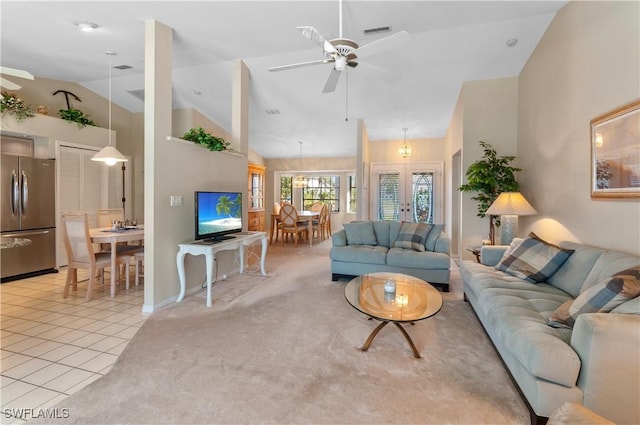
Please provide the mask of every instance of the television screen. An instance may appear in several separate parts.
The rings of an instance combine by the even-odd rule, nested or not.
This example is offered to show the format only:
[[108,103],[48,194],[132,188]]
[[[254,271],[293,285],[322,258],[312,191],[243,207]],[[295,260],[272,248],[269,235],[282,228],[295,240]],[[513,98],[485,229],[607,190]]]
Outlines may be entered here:
[[242,194],[239,192],[219,192],[197,191],[195,194],[195,239],[224,239],[224,235],[231,233],[242,231]]

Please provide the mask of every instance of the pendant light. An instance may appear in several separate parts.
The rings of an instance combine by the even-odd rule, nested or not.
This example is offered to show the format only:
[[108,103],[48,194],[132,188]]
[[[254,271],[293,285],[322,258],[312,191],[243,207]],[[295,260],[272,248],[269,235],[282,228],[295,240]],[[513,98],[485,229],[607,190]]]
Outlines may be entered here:
[[407,128],[403,128],[404,134],[404,142],[401,146],[399,150],[400,155],[404,158],[411,156],[412,152],[412,150],[411,145],[408,145],[406,141],[406,136]]
[[104,52],[109,56],[108,91],[108,110],[109,144],[94,155],[91,159],[94,161],[104,162],[107,166],[112,166],[119,162],[124,162],[128,161],[126,157],[119,152],[112,144],[112,133],[111,129],[112,121],[112,79],[111,74],[112,70],[111,57],[117,53],[110,51]]
[[[294,178],[292,183],[294,188],[305,188],[307,184],[307,180],[305,176],[304,176],[300,174]],[[302,158],[302,141],[299,141],[300,148],[299,165],[299,172],[301,171],[302,167],[301,156]]]

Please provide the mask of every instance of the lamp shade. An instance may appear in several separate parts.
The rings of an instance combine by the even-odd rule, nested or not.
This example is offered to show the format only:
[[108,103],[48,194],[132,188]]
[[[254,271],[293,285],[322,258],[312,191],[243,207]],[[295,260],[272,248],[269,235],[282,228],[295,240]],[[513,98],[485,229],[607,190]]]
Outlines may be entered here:
[[91,160],[96,161],[104,162],[108,165],[114,165],[118,162],[124,162],[128,161],[126,157],[121,154],[114,146],[108,145],[102,149],[91,158]]
[[537,212],[522,195],[520,192],[502,192],[487,210],[485,214],[490,215],[516,215],[518,216],[533,215],[537,214]]

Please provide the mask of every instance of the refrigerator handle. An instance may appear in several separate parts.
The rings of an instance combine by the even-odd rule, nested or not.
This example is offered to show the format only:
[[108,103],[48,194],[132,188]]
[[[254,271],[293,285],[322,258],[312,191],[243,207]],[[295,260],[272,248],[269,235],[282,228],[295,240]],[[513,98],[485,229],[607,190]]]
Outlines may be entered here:
[[22,175],[22,205],[21,203],[22,211],[22,215],[24,215],[27,213],[28,201],[28,182],[27,175],[26,175],[23,170]]
[[18,206],[19,198],[19,184],[17,176],[15,170],[12,170],[11,183],[11,199],[10,197],[12,215],[16,215]]

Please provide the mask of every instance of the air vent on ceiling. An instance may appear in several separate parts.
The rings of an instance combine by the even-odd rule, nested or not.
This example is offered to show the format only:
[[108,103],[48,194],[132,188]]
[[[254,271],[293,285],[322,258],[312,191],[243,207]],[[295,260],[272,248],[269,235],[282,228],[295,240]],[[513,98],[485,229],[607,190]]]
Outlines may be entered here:
[[275,115],[280,114],[280,111],[277,109],[265,109],[265,112],[269,115]]
[[124,70],[133,68],[132,66],[128,65],[120,65],[112,67],[115,69]]
[[363,31],[365,35],[369,35],[387,32],[388,32],[392,31],[390,26],[385,26],[381,27],[373,28],[366,29]]

